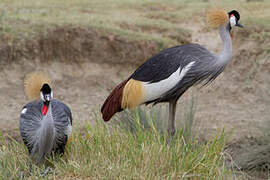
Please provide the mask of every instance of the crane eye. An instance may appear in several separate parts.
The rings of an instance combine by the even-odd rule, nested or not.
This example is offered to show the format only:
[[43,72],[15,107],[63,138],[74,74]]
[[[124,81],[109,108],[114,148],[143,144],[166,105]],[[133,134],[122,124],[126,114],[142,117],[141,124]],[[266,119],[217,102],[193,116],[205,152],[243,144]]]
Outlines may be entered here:
[[230,23],[231,27],[235,26],[236,24],[236,19],[234,15],[231,15],[230,19]]

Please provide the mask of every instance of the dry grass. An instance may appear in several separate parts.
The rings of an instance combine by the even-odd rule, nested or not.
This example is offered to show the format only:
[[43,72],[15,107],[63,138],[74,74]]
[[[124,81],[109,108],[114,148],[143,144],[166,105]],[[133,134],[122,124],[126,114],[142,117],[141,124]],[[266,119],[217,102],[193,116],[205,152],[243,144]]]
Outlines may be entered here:
[[[84,128],[80,130],[76,127],[73,134],[73,142],[69,145],[65,156],[53,162],[55,167],[51,173],[43,178],[48,179],[106,179],[109,177],[112,179],[181,179],[185,178],[198,179],[230,179],[231,173],[224,165],[223,151],[225,140],[223,132],[219,133],[207,143],[202,143],[194,138],[188,140],[184,138],[182,128],[178,131],[174,140],[170,146],[166,142],[166,135],[159,132],[153,124],[146,129],[138,122],[145,121],[139,118],[142,116],[133,116],[136,128],[136,132],[129,129],[123,129],[116,125],[110,127],[106,124],[102,123],[101,117],[97,116],[95,128],[88,124]],[[28,156],[24,145],[14,141],[4,142],[0,149],[0,178],[4,180],[6,176],[12,179],[19,179],[22,175],[28,179],[42,178],[41,175],[45,167],[34,167],[30,173],[29,169]],[[149,122],[154,119],[148,119]]]
[[[69,59],[77,60],[90,56],[82,52],[79,46],[73,47],[74,43],[67,47],[69,36],[61,35],[61,38],[52,39],[46,41],[48,37],[53,38],[52,32],[60,30],[67,35],[70,30],[72,35],[71,39],[75,40],[77,36],[83,39],[88,39],[86,43],[91,45],[93,39],[94,44],[98,44],[98,48],[104,48],[94,41],[97,39],[108,40],[109,47],[111,46],[113,51],[119,53],[119,56],[126,56],[130,52],[141,51],[139,46],[147,44],[142,60],[135,60],[141,62],[156,52],[168,47],[190,42],[192,41],[190,26],[201,26],[206,23],[206,15],[208,10],[213,7],[221,7],[227,11],[237,9],[241,15],[241,23],[245,25],[247,29],[236,34],[244,40],[254,40],[267,45],[262,50],[269,54],[270,50],[269,46],[270,42],[264,42],[269,35],[270,27],[269,23],[270,15],[270,1],[256,2],[246,2],[246,0],[236,1],[228,0],[224,1],[204,0],[180,1],[174,0],[170,1],[160,0],[153,2],[148,2],[141,0],[131,1],[125,0],[107,1],[103,0],[99,1],[95,0],[91,1],[83,0],[66,1],[62,0],[56,1],[50,0],[46,1],[36,0],[28,0],[16,1],[2,0],[0,6],[0,47],[2,59],[6,62],[16,61],[22,57],[28,59]],[[76,35],[76,28],[80,28],[85,32],[93,32],[99,37],[80,37],[80,34]],[[120,42],[125,42],[128,46],[132,46],[131,50],[116,49],[114,45]],[[54,48],[53,45],[57,45],[60,48]],[[105,61],[110,58],[105,58],[100,61]],[[90,51],[88,46],[83,47]],[[83,41],[81,46],[86,45]]]
[[[98,29],[102,29],[106,33],[115,33],[132,40],[137,39],[146,39],[163,41],[165,43],[173,43],[173,40],[159,33],[152,33],[151,28],[161,28],[165,31],[170,29],[173,31],[186,33],[184,28],[179,25],[171,23],[161,19],[153,19],[144,17],[148,14],[144,1],[136,1],[132,2],[128,1],[88,1],[84,0],[70,1],[44,1],[25,0],[21,1],[5,1],[0,4],[1,11],[0,15],[1,31],[2,33],[17,37],[25,37],[30,38],[35,36],[42,32],[46,32],[49,29],[58,26],[70,25],[84,27],[89,27]],[[146,24],[151,27],[147,32],[142,28]],[[130,28],[122,28],[123,25],[130,25]],[[149,5],[149,11],[151,11],[151,5]],[[131,26],[135,25],[134,30]],[[150,33],[154,36],[149,36]]]
[[247,3],[246,0],[236,1],[229,0],[223,1],[204,1],[200,0],[184,1],[180,1],[175,0],[171,1],[160,0],[153,2],[148,2],[141,0],[132,1],[124,0],[111,1],[105,0],[98,1],[96,0],[91,1],[83,0],[66,1],[62,0],[55,1],[51,0],[45,1],[26,0],[18,1],[2,0],[0,6],[0,21],[1,27],[0,32],[6,34],[22,38],[25,37],[33,37],[38,34],[56,26],[70,25],[86,27],[91,27],[104,30],[108,33],[115,33],[132,40],[137,39],[145,39],[158,40],[168,44],[177,44],[176,38],[170,38],[167,32],[173,37],[177,36],[181,36],[181,34],[188,35],[188,32],[185,27],[183,22],[191,23],[190,19],[192,18],[192,23],[196,23],[199,21],[206,21],[206,11],[211,7],[221,7],[226,10],[237,9],[241,14],[241,21],[248,27],[256,28],[262,26],[266,29],[270,29],[270,1],[256,2],[251,2]]

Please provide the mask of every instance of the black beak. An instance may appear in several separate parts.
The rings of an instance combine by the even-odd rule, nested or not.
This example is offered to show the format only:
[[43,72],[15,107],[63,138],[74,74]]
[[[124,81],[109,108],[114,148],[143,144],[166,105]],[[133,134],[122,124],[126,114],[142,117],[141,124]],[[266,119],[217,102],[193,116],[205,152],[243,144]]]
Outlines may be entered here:
[[237,26],[241,28],[243,28],[245,27],[241,24],[237,22],[238,23],[234,26]]

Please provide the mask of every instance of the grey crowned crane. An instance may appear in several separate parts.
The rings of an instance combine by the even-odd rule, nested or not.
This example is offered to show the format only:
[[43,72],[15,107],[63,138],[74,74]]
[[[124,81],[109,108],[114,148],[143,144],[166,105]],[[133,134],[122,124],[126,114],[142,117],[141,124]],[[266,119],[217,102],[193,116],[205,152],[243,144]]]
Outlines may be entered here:
[[232,43],[230,33],[231,29],[235,26],[244,27],[239,23],[240,15],[235,9],[227,13],[223,10],[219,9],[212,9],[207,15],[208,24],[219,30],[219,34],[223,44],[223,50],[218,54],[212,53],[204,47],[198,44],[186,44],[166,49],[150,58],[137,69],[132,75],[117,86],[106,99],[101,109],[103,120],[108,122],[114,114],[121,111],[126,108],[131,108],[143,104],[169,102],[169,110],[168,133],[173,136],[175,132],[175,116],[177,101],[190,87],[201,82],[205,85],[213,81],[224,69],[232,57]]
[[25,145],[26,145],[30,155],[30,159],[40,163],[47,157],[53,153],[58,154],[64,153],[65,146],[71,138],[72,124],[72,115],[69,107],[60,101],[53,98],[53,93],[50,86],[50,80],[46,74],[41,72],[36,72],[28,75],[25,80],[25,92],[29,99],[35,99],[23,107],[20,116],[20,130],[21,136]]

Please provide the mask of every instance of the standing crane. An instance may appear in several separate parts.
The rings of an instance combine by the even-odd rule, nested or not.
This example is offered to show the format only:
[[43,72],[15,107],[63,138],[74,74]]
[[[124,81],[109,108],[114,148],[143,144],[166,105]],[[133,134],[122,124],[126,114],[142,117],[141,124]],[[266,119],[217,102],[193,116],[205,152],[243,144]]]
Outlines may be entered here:
[[53,98],[53,92],[50,86],[50,80],[46,74],[41,72],[35,72],[28,75],[25,80],[25,92],[29,99],[34,100],[27,104],[23,107],[20,115],[20,130],[21,136],[25,145],[26,145],[30,155],[30,160],[36,160],[37,163],[44,161],[46,157],[47,157],[53,153],[58,154],[63,154],[64,152],[65,146],[71,138],[72,126],[72,115],[69,107],[60,101]]
[[224,69],[232,57],[232,42],[230,32],[234,26],[243,27],[239,22],[240,16],[236,10],[233,10],[227,13],[223,10],[219,9],[212,9],[207,15],[208,24],[219,30],[219,34],[223,44],[223,50],[218,54],[212,53],[204,47],[198,44],[187,44],[169,48],[164,50],[150,58],[137,69],[132,75],[117,86],[106,99],[101,109],[103,120],[108,122],[114,114],[128,108],[132,108],[142,104],[158,103],[169,102],[168,132],[172,137],[175,133],[175,117],[177,101],[183,94],[186,91],[192,86],[199,83],[203,83],[205,85],[213,81]]

